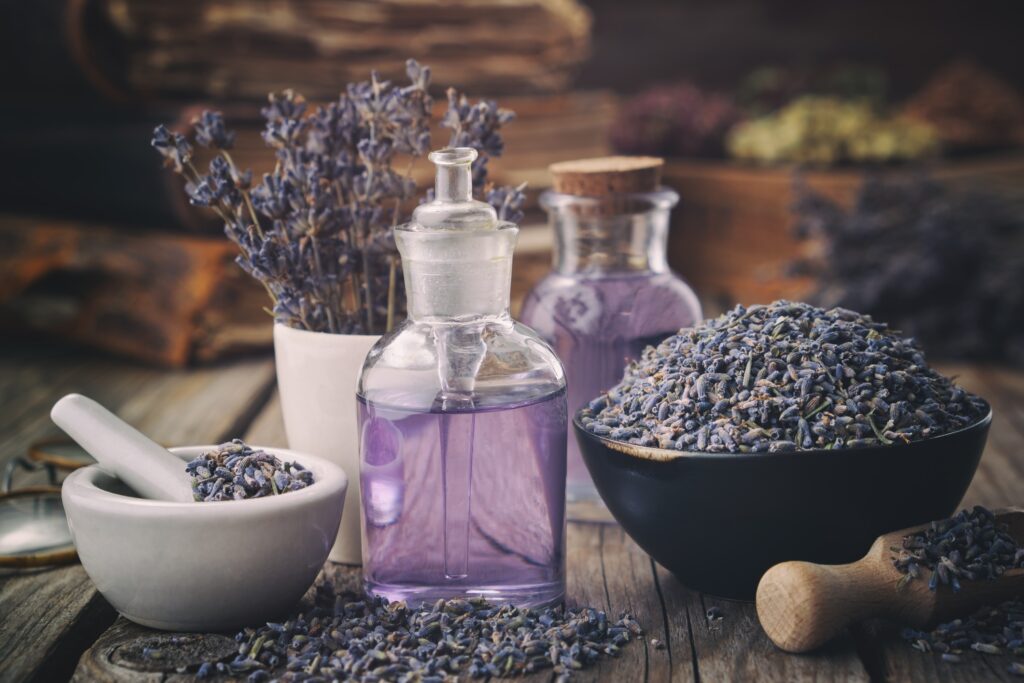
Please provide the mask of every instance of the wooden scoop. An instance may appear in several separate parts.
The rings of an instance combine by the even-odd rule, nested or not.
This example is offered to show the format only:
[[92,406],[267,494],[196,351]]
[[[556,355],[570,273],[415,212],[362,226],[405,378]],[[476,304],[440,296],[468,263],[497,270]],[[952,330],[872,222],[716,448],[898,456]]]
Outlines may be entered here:
[[[899,586],[904,574],[892,565],[893,547],[902,547],[902,537],[924,530],[927,524],[880,536],[873,544],[864,558],[851,564],[830,566],[796,561],[784,562],[769,569],[760,580],[756,595],[756,608],[761,625],[771,640],[781,649],[795,653],[807,652],[824,644],[853,623],[872,618],[886,618],[918,628],[922,628],[967,615],[984,605],[998,603],[1024,594],[1024,569],[1011,569],[995,580],[962,580],[960,592],[953,592],[951,586],[940,584],[935,591],[928,589],[931,571],[921,566],[921,576]],[[1013,508],[995,511],[997,521],[1008,525],[1010,535],[1020,543],[1024,538],[1024,509]]]

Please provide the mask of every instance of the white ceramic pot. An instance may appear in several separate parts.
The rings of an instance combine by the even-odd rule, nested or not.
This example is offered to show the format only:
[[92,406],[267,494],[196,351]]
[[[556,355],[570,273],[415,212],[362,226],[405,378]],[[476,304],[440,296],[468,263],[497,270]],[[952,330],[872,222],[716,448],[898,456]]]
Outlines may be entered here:
[[371,335],[343,335],[311,332],[275,324],[274,335],[277,378],[289,448],[322,457],[343,467],[349,479],[349,488],[337,538],[328,558],[332,561],[353,564],[361,564],[361,522],[360,471],[356,409],[356,385],[365,356],[380,337]]
[[[306,488],[263,498],[202,503],[147,500],[135,497],[125,485],[96,465],[75,470],[63,481],[62,498],[70,529],[83,566],[101,594],[124,616],[144,626],[173,631],[223,631],[282,618],[299,600],[319,574],[335,536],[346,495],[347,476],[335,465],[310,455],[277,448],[253,446],[287,461],[297,461],[313,473],[316,482]],[[195,446],[170,449],[184,463],[216,446]]]

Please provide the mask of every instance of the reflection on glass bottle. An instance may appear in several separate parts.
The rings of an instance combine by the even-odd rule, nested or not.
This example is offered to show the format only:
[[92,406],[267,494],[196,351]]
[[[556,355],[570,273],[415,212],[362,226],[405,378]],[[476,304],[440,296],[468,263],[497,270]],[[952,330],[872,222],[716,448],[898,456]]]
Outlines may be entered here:
[[[691,288],[669,269],[666,256],[670,209],[679,201],[677,193],[657,186],[656,180],[649,191],[608,193],[591,196],[549,191],[540,195],[557,240],[553,270],[526,296],[520,318],[550,343],[564,364],[568,383],[569,416],[619,381],[629,360],[638,358],[646,346],[654,345],[681,328],[692,325],[702,317],[700,304]],[[597,495],[572,434],[568,441],[568,495],[570,500],[597,500]],[[591,168],[600,169],[600,164],[592,163]],[[555,171],[556,188],[560,179]]]
[[390,420],[382,418],[368,418],[362,423],[361,440],[366,457],[361,462],[361,485],[362,495],[369,503],[364,507],[367,525],[382,527],[398,522],[402,512],[404,489],[403,467],[401,458],[403,434]]
[[564,535],[567,414],[564,373],[554,351],[531,330],[512,320],[508,312],[512,254],[518,229],[512,223],[499,223],[492,207],[471,199],[470,167],[476,151],[462,148],[434,152],[430,158],[438,167],[434,201],[417,207],[411,223],[395,230],[406,279],[409,319],[378,342],[366,358],[358,388],[365,535],[363,574],[368,592],[390,599],[419,603],[461,596],[481,596],[522,605],[554,604],[564,596]]

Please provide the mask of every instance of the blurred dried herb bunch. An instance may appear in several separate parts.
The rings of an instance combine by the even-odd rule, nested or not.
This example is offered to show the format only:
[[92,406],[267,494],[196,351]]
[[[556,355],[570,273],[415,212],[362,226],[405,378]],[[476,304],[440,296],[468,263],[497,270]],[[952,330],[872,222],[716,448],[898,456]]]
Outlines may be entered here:
[[[378,334],[389,330],[405,316],[405,304],[400,259],[393,242],[393,227],[402,220],[402,203],[413,197],[416,187],[410,175],[413,161],[429,152],[432,99],[429,93],[430,69],[409,59],[406,70],[410,82],[402,87],[382,80],[373,72],[370,81],[350,84],[337,100],[310,110],[302,96],[290,91],[272,95],[262,113],[266,121],[263,138],[276,154],[276,169],[254,185],[250,171],[237,168],[230,154],[234,139],[219,112],[207,111],[193,121],[193,143],[217,151],[205,174],[193,164],[193,145],[186,136],[158,126],[151,144],[165,159],[167,165],[185,178],[190,203],[214,210],[224,222],[226,235],[239,246],[238,265],[266,286],[273,303],[273,316],[282,324],[311,331],[347,334]],[[500,128],[515,116],[492,102],[470,103],[465,97],[450,89],[448,111],[441,124],[452,130],[452,144],[476,147],[481,157],[474,169],[474,189],[494,203],[501,215],[514,221],[522,201],[522,188],[491,188],[487,181],[487,158],[503,153]]]
[[796,271],[816,276],[819,284],[814,300],[823,307],[840,306],[868,313],[917,338],[932,357],[1001,360],[1024,366],[1024,224],[1024,205],[1017,196],[955,191],[922,175],[900,178],[868,177],[849,211],[811,189],[798,177],[794,210],[798,235],[822,239],[821,256],[796,264]]
[[728,96],[705,92],[692,83],[683,82],[649,89],[637,95],[625,103],[611,131],[611,143],[616,150],[630,154],[651,154],[705,158],[720,158],[724,153],[723,141],[728,130],[744,117]]

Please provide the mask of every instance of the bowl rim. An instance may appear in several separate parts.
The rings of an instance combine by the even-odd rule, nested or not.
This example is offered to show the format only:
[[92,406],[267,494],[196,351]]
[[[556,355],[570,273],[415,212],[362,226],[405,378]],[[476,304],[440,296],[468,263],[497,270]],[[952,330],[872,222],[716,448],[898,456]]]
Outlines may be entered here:
[[744,453],[687,451],[635,445],[591,433],[580,423],[580,415],[586,406],[582,407],[573,414],[572,424],[577,434],[595,440],[610,449],[641,461],[661,463],[667,463],[683,460],[723,460],[734,461],[771,458],[818,457],[822,456],[862,452],[866,450],[882,450],[899,452],[943,439],[955,437],[965,432],[989,426],[993,418],[993,409],[988,401],[980,397],[987,409],[984,417],[968,425],[947,433],[908,443],[872,446],[868,448],[818,449],[800,449],[780,452]]
[[[317,504],[347,491],[349,480],[347,473],[339,466],[321,457],[284,448],[250,445],[254,450],[264,450],[285,460],[294,460],[313,471],[316,478],[313,484],[302,489],[279,495],[240,500],[212,501],[208,504],[198,504],[203,501],[166,501],[145,499],[112,492],[100,487],[96,481],[101,477],[117,479],[97,463],[71,472],[65,479],[62,486],[62,497],[67,507],[68,502],[112,511],[129,507],[136,513],[168,513],[207,517],[212,516],[222,520],[226,517],[239,515],[243,516]],[[168,448],[170,452],[182,459],[183,463],[205,452],[216,449],[218,445],[196,445]]]

